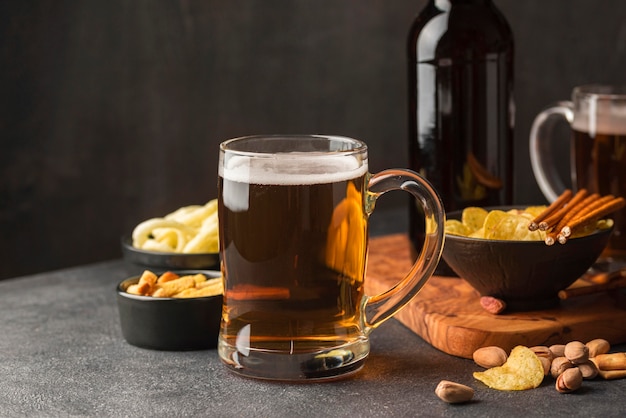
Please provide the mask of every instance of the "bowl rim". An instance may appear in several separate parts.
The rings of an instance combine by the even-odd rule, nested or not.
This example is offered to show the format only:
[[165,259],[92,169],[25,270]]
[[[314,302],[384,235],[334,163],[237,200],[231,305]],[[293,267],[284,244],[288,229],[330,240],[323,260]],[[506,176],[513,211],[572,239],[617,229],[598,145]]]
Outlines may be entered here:
[[[462,241],[475,241],[499,243],[503,242],[514,243],[521,245],[535,245],[538,243],[547,246],[544,241],[538,240],[504,240],[490,239],[475,237],[471,237],[460,235],[445,233],[444,230],[445,240],[452,239]],[[598,229],[587,235],[571,238],[567,241],[577,241],[585,239],[590,239],[597,235],[604,234],[608,234],[612,232],[614,228],[614,224],[610,228],[602,229]],[[505,205],[501,206],[495,206],[481,207],[487,211],[494,210],[504,210],[519,209],[539,205]],[[446,214],[446,220],[453,219],[460,220],[463,210],[458,210],[452,211]]]
[[140,249],[132,246],[132,236],[126,235],[121,237],[120,243],[123,257],[125,260],[137,265],[146,266],[156,269],[174,269],[181,270],[185,269],[190,270],[194,269],[203,270],[219,269],[221,257],[220,252],[210,253],[185,253],[163,252]]
[[[160,297],[141,295],[137,295],[129,293],[126,290],[129,286],[138,282],[141,276],[140,275],[136,275],[127,278],[119,282],[116,286],[116,291],[119,296],[129,299],[141,301],[173,301],[179,303],[183,303],[196,300],[203,300],[215,298],[223,298],[223,294],[208,296],[200,296],[188,298]],[[157,272],[153,272],[158,276],[167,271],[182,275],[197,274],[203,274],[210,278],[215,278],[222,277],[221,271],[215,270],[179,270],[167,269]]]

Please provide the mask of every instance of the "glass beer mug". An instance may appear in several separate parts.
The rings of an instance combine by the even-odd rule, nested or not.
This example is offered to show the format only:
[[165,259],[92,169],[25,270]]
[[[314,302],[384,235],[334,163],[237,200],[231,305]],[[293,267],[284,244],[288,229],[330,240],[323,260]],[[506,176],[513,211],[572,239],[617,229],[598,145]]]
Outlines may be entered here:
[[[555,168],[557,159],[567,158],[568,150],[555,151],[555,128],[558,121],[566,120],[572,131],[569,153],[572,188],[577,189],[585,188],[591,193],[626,197],[626,86],[587,85],[574,88],[571,101],[560,102],[546,109],[535,118],[530,135],[530,155],[533,171],[538,184],[548,201],[554,201],[567,187]],[[605,253],[607,261],[614,261],[622,265],[626,260],[626,208],[611,214],[614,224],[614,229]]]
[[[233,139],[220,144],[219,167],[219,224],[221,261],[224,280],[224,303],[218,350],[222,362],[235,372],[248,377],[290,381],[327,380],[349,375],[361,369],[369,351],[368,334],[406,305],[432,275],[442,252],[445,214],[439,197],[427,181],[410,170],[392,169],[372,175],[368,172],[368,147],[361,141],[344,137],[313,135],[291,136],[252,136]],[[421,254],[405,278],[383,295],[365,296],[364,283],[368,243],[368,219],[379,196],[391,190],[405,190],[415,197],[424,210],[427,232]]]

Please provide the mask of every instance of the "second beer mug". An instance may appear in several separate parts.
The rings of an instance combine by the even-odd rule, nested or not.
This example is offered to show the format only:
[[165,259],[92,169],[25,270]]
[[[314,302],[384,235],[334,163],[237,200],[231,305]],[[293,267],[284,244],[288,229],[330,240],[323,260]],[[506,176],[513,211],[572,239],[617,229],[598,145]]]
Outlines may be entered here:
[[[592,193],[626,197],[626,87],[598,85],[587,85],[574,88],[572,95],[572,100],[561,102],[543,111],[535,118],[530,135],[530,154],[533,171],[539,186],[547,199],[552,202],[566,187],[555,168],[557,159],[570,158],[571,183],[574,189],[586,188]],[[618,264],[626,263],[626,209],[622,209],[611,216],[614,220],[615,226],[605,255]],[[552,142],[557,138],[553,135],[555,123],[564,118],[569,124],[572,131],[570,150],[561,150],[557,155]]]
[[[432,274],[441,255],[445,217],[439,197],[429,184],[417,174],[409,170],[391,169],[372,175],[368,173],[367,145],[359,141],[342,137],[304,135],[300,136],[251,136],[226,141],[220,146],[219,193],[220,244],[225,288],[223,314],[218,350],[221,360],[233,371],[249,377],[295,381],[332,379],[352,373],[361,368],[369,352],[369,335],[371,331],[402,308],[420,289]],[[421,254],[406,277],[386,293],[374,296],[364,295],[364,283],[368,238],[368,219],[379,196],[391,190],[406,190],[420,203],[426,215],[427,234]]]

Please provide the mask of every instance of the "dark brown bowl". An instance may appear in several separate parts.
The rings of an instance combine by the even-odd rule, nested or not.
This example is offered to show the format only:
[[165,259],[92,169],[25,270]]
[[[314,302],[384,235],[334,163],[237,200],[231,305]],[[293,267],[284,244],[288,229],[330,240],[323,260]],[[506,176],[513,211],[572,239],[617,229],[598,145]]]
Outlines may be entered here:
[[192,253],[188,254],[180,253],[170,253],[144,250],[133,247],[131,236],[124,236],[121,240],[121,246],[123,255],[125,259],[133,263],[140,265],[157,269],[209,269],[218,268],[220,260],[219,253]]
[[[568,287],[584,274],[596,261],[607,244],[612,230],[608,229],[597,231],[587,236],[570,239],[564,245],[557,243],[549,247],[542,241],[508,241],[471,238],[446,234],[443,254],[443,258],[456,274],[463,278],[483,296],[491,296],[504,300],[509,311],[526,311],[553,308],[559,305],[558,292]],[[448,213],[448,219],[461,219],[461,212]]]
[[[206,297],[190,298],[162,298],[129,294],[125,291],[129,286],[138,282],[140,276],[134,276],[119,283],[116,290],[122,333],[127,342],[138,347],[160,350],[195,350],[216,348],[222,312],[222,295]],[[173,271],[180,275],[202,273],[209,277],[220,277],[221,273],[217,271],[195,271]]]

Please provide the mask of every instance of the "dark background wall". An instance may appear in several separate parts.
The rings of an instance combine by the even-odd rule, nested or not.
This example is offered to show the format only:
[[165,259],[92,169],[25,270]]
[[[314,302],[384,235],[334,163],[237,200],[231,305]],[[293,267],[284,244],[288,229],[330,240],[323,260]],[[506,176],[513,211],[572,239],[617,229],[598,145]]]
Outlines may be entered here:
[[[371,171],[406,165],[406,115],[405,38],[411,21],[426,0],[237,0],[86,0],[1,1],[0,7],[0,278],[120,257],[119,238],[141,220],[164,214],[180,206],[204,202],[216,196],[217,146],[224,138],[257,133],[331,133],[356,137],[369,142]],[[531,173],[526,141],[534,115],[551,102],[567,98],[574,85],[590,82],[626,82],[626,4],[621,0],[494,0],[509,20],[516,38],[516,203],[544,202]],[[378,210],[397,210],[406,201],[392,197]]]

